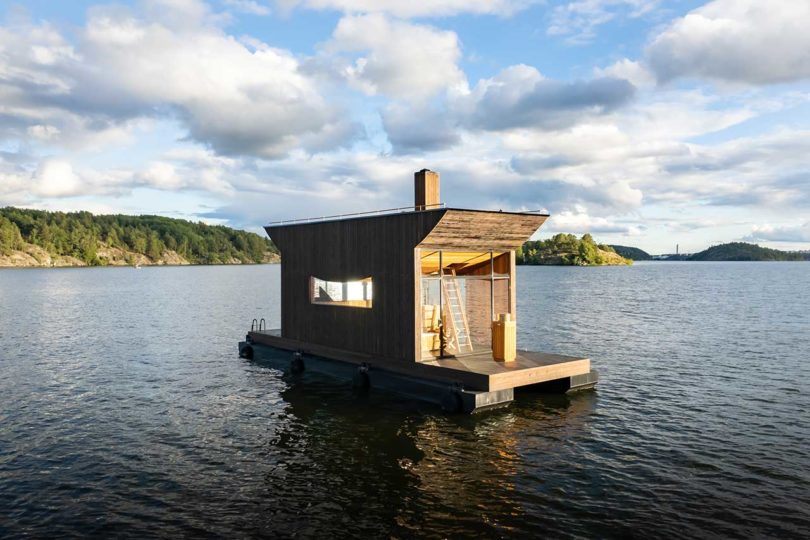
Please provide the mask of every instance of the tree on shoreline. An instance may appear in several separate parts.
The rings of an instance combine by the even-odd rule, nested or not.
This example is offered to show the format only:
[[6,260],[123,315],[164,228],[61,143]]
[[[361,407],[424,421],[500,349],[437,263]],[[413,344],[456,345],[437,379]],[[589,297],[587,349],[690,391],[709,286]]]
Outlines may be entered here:
[[15,223],[0,215],[0,255],[9,255],[13,250],[20,249],[24,243],[19,229]]
[[94,215],[88,212],[54,212],[7,207],[0,209],[0,254],[5,255],[22,248],[28,243],[44,249],[52,256],[72,256],[89,265],[103,265],[107,262],[97,254],[101,248],[114,248],[143,255],[152,260],[158,260],[171,250],[192,263],[225,263],[235,260],[245,263],[263,262],[269,253],[279,253],[270,240],[253,233],[220,226],[150,215],[139,216],[119,215]]
[[630,260],[620,257],[611,246],[601,244],[597,244],[590,234],[585,234],[579,239],[573,234],[560,233],[547,240],[533,241],[526,242],[516,253],[516,264],[531,265],[568,265],[587,266],[609,264],[633,264]]

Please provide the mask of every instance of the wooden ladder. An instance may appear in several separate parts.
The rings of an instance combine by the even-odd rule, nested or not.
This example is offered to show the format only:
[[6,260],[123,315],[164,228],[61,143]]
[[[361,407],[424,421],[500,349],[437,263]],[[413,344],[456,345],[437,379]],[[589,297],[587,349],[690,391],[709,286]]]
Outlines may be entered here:
[[459,353],[466,352],[473,352],[473,347],[469,331],[469,326],[456,276],[455,269],[450,269],[450,274],[441,278],[442,290],[453,331],[452,342]]

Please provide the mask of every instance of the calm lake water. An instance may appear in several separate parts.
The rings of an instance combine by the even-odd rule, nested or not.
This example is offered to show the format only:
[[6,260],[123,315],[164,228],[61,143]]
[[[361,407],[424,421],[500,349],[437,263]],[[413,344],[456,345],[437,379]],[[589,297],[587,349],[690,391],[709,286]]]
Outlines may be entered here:
[[810,263],[642,263],[629,268],[519,268],[519,346],[530,349],[589,356],[602,375],[598,390],[569,397],[521,396],[511,408],[470,417],[443,415],[433,408],[386,395],[354,396],[347,383],[309,374],[304,381],[291,380],[265,364],[237,359],[236,345],[254,317],[266,317],[270,327],[279,325],[279,269],[275,266],[0,271],[0,537],[88,535],[110,537],[463,537],[808,538],[810,528]]

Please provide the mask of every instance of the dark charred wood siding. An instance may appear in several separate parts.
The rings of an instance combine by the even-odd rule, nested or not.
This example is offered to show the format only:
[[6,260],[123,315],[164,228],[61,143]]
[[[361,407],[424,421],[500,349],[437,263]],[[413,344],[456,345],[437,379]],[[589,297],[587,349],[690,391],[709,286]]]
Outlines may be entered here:
[[[431,231],[446,210],[436,210],[375,217],[267,228],[268,233],[281,252],[282,259],[281,280],[282,336],[290,339],[398,360],[414,361],[414,320],[413,308],[415,300],[414,248]],[[371,277],[373,285],[372,309],[311,304],[309,288],[311,276],[332,281],[346,281]]]

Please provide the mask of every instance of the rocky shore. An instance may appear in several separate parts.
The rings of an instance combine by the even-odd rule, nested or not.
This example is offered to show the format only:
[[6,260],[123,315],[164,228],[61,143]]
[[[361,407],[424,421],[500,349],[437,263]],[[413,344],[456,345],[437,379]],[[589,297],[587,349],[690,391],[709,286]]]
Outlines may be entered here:
[[[90,266],[85,262],[73,256],[53,256],[41,247],[31,244],[27,244],[20,250],[13,250],[7,255],[0,254],[0,267],[29,268],[68,267],[81,267]],[[124,250],[119,248],[105,246],[98,249],[97,254],[101,266],[151,266],[174,265],[188,265],[193,264],[176,252],[169,250],[164,251],[160,258],[152,259],[142,254]],[[280,258],[277,254],[268,253],[262,263],[270,264],[279,262]],[[232,258],[223,264],[244,264],[238,259]]]

